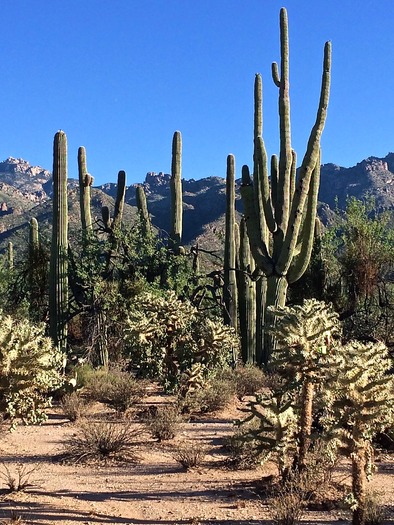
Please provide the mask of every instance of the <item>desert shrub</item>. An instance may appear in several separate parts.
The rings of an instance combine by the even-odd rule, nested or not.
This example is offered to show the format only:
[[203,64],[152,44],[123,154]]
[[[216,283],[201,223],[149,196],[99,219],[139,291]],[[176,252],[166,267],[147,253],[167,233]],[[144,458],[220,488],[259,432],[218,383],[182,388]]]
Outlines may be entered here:
[[379,496],[376,492],[372,491],[367,492],[365,506],[365,525],[381,525],[385,519],[385,512]]
[[129,424],[117,423],[104,421],[96,422],[87,420],[79,426],[77,431],[65,444],[65,458],[75,462],[94,460],[96,459],[103,460],[114,459],[118,458],[136,460],[136,455],[133,450],[135,443],[134,439],[139,433],[138,429],[133,430]]
[[244,470],[245,469],[255,469],[261,462],[261,453],[258,448],[258,442],[250,431],[257,426],[257,421],[253,421],[241,427],[237,426],[232,435],[228,436],[225,442],[225,447],[229,454],[227,463],[231,468]]
[[167,391],[173,391],[178,389],[181,376],[186,370],[191,370],[194,364],[200,364],[202,377],[206,379],[217,370],[222,368],[232,360],[233,354],[233,349],[237,347],[238,342],[233,329],[225,325],[218,319],[214,320],[206,317],[188,302],[178,300],[174,292],[168,292],[163,296],[147,293],[141,295],[137,309],[130,312],[129,323],[126,338],[132,365],[137,367],[142,374],[159,380]]
[[194,468],[200,465],[203,461],[207,453],[207,449],[204,445],[199,442],[187,440],[178,444],[177,445],[172,452],[172,457],[183,467],[187,470]]
[[234,372],[234,377],[236,388],[236,393],[238,398],[241,399],[246,396],[254,395],[257,392],[261,392],[261,390],[264,386],[265,382],[265,375],[262,369],[256,366],[252,365],[244,365],[236,368]]
[[178,403],[183,413],[213,413],[226,407],[230,402],[234,394],[234,385],[231,381],[225,380],[219,380],[213,379],[208,381],[199,388],[188,391],[185,396],[178,396]]
[[50,405],[51,398],[47,394],[62,384],[60,372],[63,362],[63,357],[59,350],[54,348],[50,339],[44,336],[44,325],[32,325],[25,319],[16,319],[0,312],[0,411],[14,423],[16,418],[20,417],[25,423],[38,423],[47,418],[43,409]]
[[305,511],[307,504],[307,489],[304,482],[304,476],[300,475],[293,475],[292,477],[281,483],[277,489],[276,493],[270,500],[273,520],[276,525],[295,525],[300,523]]
[[9,492],[20,492],[25,490],[30,487],[33,487],[35,484],[32,479],[32,475],[37,471],[37,466],[28,466],[20,464],[15,465],[13,469],[4,463],[2,463],[0,467],[0,478],[5,484]]
[[146,387],[146,383],[133,377],[129,372],[119,371],[111,371],[99,370],[96,374],[92,375],[88,381],[87,386],[88,394],[91,399],[102,402],[121,413],[126,411],[141,400],[145,393]]
[[89,401],[84,398],[77,392],[73,392],[64,395],[60,402],[60,406],[64,415],[68,419],[73,422],[85,415],[90,405]]
[[150,411],[143,421],[152,436],[160,442],[164,440],[174,439],[182,419],[179,410],[177,406],[170,405],[166,406],[158,407],[156,411]]

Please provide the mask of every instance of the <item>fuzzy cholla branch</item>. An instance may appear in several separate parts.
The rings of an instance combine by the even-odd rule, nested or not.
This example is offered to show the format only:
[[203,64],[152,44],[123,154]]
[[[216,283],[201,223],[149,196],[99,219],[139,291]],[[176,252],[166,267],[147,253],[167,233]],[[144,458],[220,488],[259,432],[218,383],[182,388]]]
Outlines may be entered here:
[[26,423],[38,423],[45,419],[44,408],[50,404],[50,400],[47,395],[48,391],[55,389],[61,384],[60,372],[63,361],[63,356],[52,344],[51,339],[44,336],[44,326],[34,326],[26,320],[18,320],[0,312],[0,411],[12,420],[19,417]]

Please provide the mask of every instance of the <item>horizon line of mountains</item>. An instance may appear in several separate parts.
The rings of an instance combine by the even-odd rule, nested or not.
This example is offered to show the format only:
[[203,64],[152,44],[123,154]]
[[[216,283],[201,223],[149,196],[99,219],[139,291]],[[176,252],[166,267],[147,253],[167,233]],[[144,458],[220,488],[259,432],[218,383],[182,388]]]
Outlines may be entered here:
[[[43,232],[49,229],[51,221],[52,176],[50,172],[42,167],[32,166],[25,160],[10,157],[0,164],[0,250],[3,250],[8,241],[20,240],[27,235],[26,231],[31,218],[36,217]],[[336,207],[344,209],[347,197],[365,198],[369,194],[375,199],[376,209],[394,211],[394,153],[390,152],[385,158],[370,156],[352,167],[346,168],[330,163],[322,165],[319,198],[319,215],[325,223]],[[197,242],[216,244],[224,227],[224,218],[226,202],[225,193],[225,178],[211,176],[199,179],[183,180],[183,241],[185,245]],[[142,185],[146,193],[149,212],[154,225],[165,231],[169,230],[170,205],[169,174],[148,172]],[[101,216],[101,206],[108,206],[112,210],[118,184],[111,182],[92,187],[92,214],[98,221]],[[77,179],[69,179],[69,205],[70,229],[79,227],[79,184]],[[126,189],[124,222],[133,221],[136,216],[136,187],[140,184],[132,184]],[[237,211],[242,212],[242,205],[239,194],[240,181],[237,181]]]

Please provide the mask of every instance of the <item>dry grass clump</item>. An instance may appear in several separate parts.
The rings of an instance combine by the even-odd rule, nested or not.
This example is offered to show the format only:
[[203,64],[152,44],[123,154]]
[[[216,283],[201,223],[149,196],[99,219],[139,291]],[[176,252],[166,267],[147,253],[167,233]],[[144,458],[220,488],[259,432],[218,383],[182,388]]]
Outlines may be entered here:
[[114,370],[116,371],[100,371],[90,376],[86,385],[88,394],[91,400],[99,401],[114,409],[119,413],[124,413],[135,404],[141,401],[145,394],[147,385],[145,381],[136,379],[129,372]]
[[136,443],[135,439],[140,433],[140,429],[132,429],[130,423],[125,423],[102,421],[97,422],[88,420],[80,424],[77,431],[65,444],[65,459],[74,462],[87,462],[97,460],[136,460],[137,456],[134,449]]
[[197,467],[201,465],[207,453],[207,447],[200,442],[188,440],[186,440],[176,445],[172,452],[172,456],[181,466],[187,470]]
[[381,525],[385,521],[386,517],[385,510],[381,502],[379,495],[374,491],[372,491],[367,493],[365,505],[365,525]]
[[262,369],[254,365],[246,365],[237,367],[234,372],[234,378],[236,393],[237,397],[242,400],[244,397],[253,395],[257,392],[261,392],[266,382],[266,378],[265,374]]
[[158,407],[155,411],[149,411],[147,415],[144,419],[144,423],[148,431],[149,431],[153,438],[157,439],[159,442],[172,439],[176,436],[179,426],[182,420],[181,415],[177,406],[169,405]]
[[80,393],[76,392],[72,392],[63,396],[60,402],[60,406],[64,415],[68,419],[72,422],[74,422],[86,415],[87,412],[91,403],[90,401],[82,397]]
[[30,487],[36,486],[36,482],[32,481],[32,476],[37,470],[37,466],[28,466],[21,464],[16,464],[14,468],[10,468],[6,463],[2,463],[0,467],[0,478],[6,486],[9,492],[20,492],[25,490]]

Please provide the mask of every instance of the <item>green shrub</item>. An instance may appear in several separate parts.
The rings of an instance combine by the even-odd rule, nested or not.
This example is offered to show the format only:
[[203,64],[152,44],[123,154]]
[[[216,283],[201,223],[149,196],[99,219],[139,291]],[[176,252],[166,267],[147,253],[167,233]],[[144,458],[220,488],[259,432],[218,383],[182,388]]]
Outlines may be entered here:
[[144,423],[151,434],[155,438],[160,442],[164,440],[169,440],[174,438],[177,432],[179,425],[182,420],[179,410],[177,406],[161,406],[163,407],[158,407],[156,411],[151,411],[145,419]]
[[0,312],[0,411],[6,417],[10,418],[14,426],[17,417],[22,419],[24,423],[39,423],[46,419],[44,409],[50,405],[51,400],[48,393],[57,388],[62,384],[60,371],[63,363],[63,357],[59,350],[54,348],[50,339],[44,335],[44,325],[31,325],[27,319],[15,319]]
[[70,394],[65,394],[61,400],[60,404],[62,411],[66,418],[73,422],[85,415],[89,407],[89,401],[85,399],[77,392],[71,392]]
[[264,387],[266,378],[263,370],[256,366],[252,365],[246,365],[237,367],[234,372],[234,377],[236,388],[236,393],[238,398],[241,399],[246,396],[250,396],[256,394],[257,392],[261,392],[262,388]]
[[229,404],[234,394],[234,385],[231,381],[225,380],[218,380],[212,379],[200,387],[186,393],[185,397],[179,396],[178,401],[183,413],[213,413],[223,409]]
[[135,379],[130,373],[121,371],[108,371],[100,370],[89,378],[87,385],[88,395],[93,400],[102,402],[119,412],[125,412],[132,406],[141,401],[146,391],[146,384],[144,381]]

